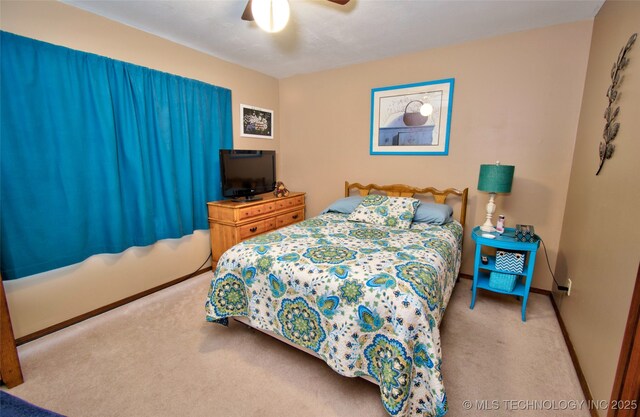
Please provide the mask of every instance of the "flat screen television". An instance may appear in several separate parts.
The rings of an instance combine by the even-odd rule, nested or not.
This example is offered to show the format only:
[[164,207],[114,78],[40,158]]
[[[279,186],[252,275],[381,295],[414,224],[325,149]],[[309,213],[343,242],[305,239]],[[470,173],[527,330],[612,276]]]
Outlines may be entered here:
[[275,151],[255,150],[236,150],[222,149],[220,152],[220,164],[221,170],[222,192],[223,196],[227,198],[231,198],[235,201],[241,201],[260,200],[259,194],[271,192],[275,189],[276,176],[275,169]]

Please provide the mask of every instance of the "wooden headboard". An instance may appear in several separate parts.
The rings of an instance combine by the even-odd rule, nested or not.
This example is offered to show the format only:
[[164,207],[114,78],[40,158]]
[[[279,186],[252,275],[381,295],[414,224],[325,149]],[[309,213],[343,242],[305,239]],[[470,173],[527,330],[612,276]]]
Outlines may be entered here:
[[461,197],[461,207],[458,220],[464,228],[465,223],[468,193],[468,187],[461,191],[453,188],[448,188],[442,191],[432,187],[420,188],[399,184],[381,186],[374,184],[363,185],[359,183],[353,183],[345,182],[345,197],[349,196],[352,190],[356,189],[361,196],[366,196],[372,191],[380,191],[389,196],[400,197],[413,197],[417,194],[431,194],[436,203],[446,204],[447,197],[451,194]]

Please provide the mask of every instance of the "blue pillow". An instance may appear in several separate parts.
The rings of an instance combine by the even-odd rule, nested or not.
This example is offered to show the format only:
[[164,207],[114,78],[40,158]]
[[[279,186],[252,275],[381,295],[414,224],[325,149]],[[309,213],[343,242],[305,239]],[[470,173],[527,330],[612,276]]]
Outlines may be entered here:
[[334,212],[348,214],[352,213],[355,209],[362,201],[365,198],[361,196],[350,196],[348,197],[342,198],[336,201],[319,214],[323,214],[329,212]]
[[428,224],[441,225],[452,222],[453,210],[451,206],[444,204],[422,202],[418,207],[413,218],[413,222],[428,223]]

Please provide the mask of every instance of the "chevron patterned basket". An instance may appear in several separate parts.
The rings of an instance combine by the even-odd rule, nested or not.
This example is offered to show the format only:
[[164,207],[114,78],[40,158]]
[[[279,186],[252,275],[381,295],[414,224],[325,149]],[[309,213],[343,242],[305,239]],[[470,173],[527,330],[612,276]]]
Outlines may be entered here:
[[524,266],[525,254],[520,252],[516,252],[503,250],[496,250],[496,260],[495,264],[496,268],[502,271],[517,273],[522,273]]

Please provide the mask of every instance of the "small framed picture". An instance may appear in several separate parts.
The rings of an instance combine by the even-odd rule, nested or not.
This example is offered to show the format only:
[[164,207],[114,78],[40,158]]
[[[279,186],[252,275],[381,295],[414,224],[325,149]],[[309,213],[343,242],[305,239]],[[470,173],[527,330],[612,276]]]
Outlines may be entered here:
[[247,137],[269,139],[273,139],[273,111],[271,110],[241,104],[240,120],[241,124],[241,132],[240,136]]

